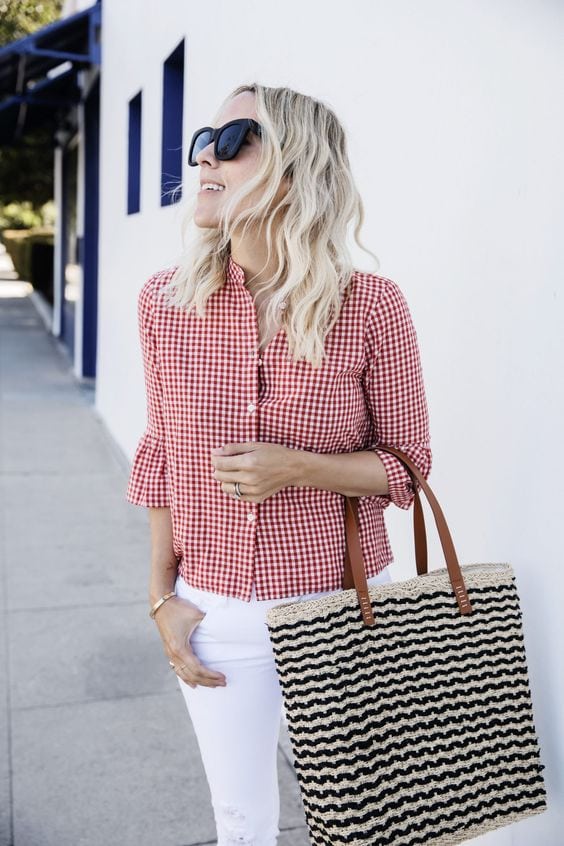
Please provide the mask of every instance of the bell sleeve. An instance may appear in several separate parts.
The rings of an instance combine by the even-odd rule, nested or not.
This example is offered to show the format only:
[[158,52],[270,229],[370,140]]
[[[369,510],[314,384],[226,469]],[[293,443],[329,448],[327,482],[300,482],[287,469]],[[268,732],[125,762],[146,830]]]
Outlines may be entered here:
[[365,338],[367,363],[364,373],[365,396],[372,424],[372,442],[364,449],[373,450],[381,458],[387,474],[389,494],[373,497],[384,509],[393,503],[401,509],[409,509],[415,497],[412,481],[404,465],[396,456],[378,449],[378,443],[398,448],[410,458],[426,480],[431,470],[432,456],[430,445],[429,418],[417,337],[405,296],[397,284],[391,280],[386,280],[381,296],[368,315]]
[[166,451],[162,385],[155,344],[153,294],[155,280],[154,276],[147,280],[139,292],[137,310],[139,334],[143,361],[147,409],[147,423],[146,428],[139,441],[133,459],[125,498],[132,504],[150,507],[164,507],[170,505],[170,493]]

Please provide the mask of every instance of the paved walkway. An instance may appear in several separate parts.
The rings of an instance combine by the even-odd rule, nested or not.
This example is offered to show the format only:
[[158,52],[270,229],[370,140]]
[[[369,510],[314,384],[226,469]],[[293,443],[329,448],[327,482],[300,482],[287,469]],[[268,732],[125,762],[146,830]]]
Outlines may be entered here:
[[[19,284],[3,251],[0,255],[0,531],[0,846],[196,846],[216,843],[209,792],[188,713],[147,611],[149,529],[146,510],[130,505],[124,497],[129,465],[93,408],[93,384],[75,379],[67,353],[46,328],[24,282]],[[286,731],[282,723],[279,748],[279,772],[282,807],[279,846],[308,846],[308,839]]]

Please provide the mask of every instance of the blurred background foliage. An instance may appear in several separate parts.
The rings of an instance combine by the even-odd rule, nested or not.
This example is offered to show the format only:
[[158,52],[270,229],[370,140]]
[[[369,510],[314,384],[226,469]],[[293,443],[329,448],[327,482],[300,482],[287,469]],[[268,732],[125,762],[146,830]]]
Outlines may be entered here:
[[60,17],[63,5],[63,0],[41,0],[41,2],[34,2],[34,0],[0,0],[0,47],[20,38],[52,22]]

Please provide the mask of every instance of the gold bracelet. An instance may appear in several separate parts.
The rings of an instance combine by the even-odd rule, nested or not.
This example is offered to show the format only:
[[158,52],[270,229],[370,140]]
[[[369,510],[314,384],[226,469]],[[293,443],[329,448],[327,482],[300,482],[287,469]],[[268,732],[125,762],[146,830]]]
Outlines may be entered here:
[[149,612],[149,616],[154,619],[155,614],[162,604],[172,597],[176,596],[176,592],[173,591],[166,594],[159,599],[153,606]]

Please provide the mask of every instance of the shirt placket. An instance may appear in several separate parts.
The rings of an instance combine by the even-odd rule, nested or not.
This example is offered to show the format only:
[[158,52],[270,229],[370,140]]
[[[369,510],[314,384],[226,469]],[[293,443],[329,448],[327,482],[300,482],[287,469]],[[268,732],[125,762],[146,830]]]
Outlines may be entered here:
[[[250,293],[243,284],[241,292],[243,303],[244,315],[243,324],[246,328],[244,343],[248,364],[243,368],[242,379],[241,416],[243,437],[244,441],[258,441],[259,436],[258,413],[260,382],[259,368],[263,366],[259,346],[258,323],[254,301]],[[259,510],[259,503],[255,502],[242,500],[240,506],[245,509],[245,517],[247,524],[247,530],[250,534],[250,558],[251,564],[249,576],[249,582],[246,587],[247,595],[250,600],[252,592],[252,587],[256,566],[257,534]]]

